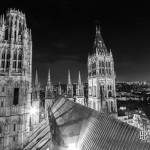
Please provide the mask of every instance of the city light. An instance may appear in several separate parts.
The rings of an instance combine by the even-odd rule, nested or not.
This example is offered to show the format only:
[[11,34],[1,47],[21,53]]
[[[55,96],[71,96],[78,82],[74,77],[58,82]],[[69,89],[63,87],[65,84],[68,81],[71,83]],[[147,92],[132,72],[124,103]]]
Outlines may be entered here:
[[68,149],[66,150],[77,150],[77,149],[74,143],[68,145]]
[[37,112],[38,111],[36,107],[32,106],[34,107],[30,107],[30,111],[29,109],[30,115],[35,115]]

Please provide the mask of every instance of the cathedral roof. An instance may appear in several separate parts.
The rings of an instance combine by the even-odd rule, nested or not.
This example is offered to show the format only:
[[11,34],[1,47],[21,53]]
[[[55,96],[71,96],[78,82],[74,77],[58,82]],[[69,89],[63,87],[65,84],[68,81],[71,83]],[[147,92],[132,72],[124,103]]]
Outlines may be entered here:
[[[48,112],[49,114],[49,127],[46,131],[48,121],[46,121],[45,126],[44,133],[42,128],[36,131],[38,138],[36,143],[36,139],[34,143],[39,150],[43,150],[43,148],[46,144],[48,140],[46,133],[51,133],[51,141],[49,137],[49,143],[53,148],[58,150],[62,149],[65,150],[72,149],[76,147],[80,150],[106,150],[111,149],[115,150],[117,149],[122,150],[126,149],[131,150],[135,149],[138,150],[143,150],[150,149],[150,143],[142,142],[139,138],[139,130],[136,128],[120,121],[115,118],[104,113],[101,113],[89,108],[73,102],[68,100],[63,97],[59,97],[56,101],[53,106],[52,105]],[[45,142],[42,146],[42,142],[45,138]]]

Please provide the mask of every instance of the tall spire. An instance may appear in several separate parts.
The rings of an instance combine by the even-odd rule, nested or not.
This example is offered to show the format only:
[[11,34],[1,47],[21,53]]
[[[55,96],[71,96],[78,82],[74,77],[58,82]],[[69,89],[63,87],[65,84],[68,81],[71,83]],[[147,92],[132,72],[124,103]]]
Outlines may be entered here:
[[102,53],[105,53],[106,55],[107,51],[107,50],[103,39],[101,35],[100,26],[101,25],[96,25],[96,32],[94,44],[94,52],[96,49],[96,53],[100,53],[98,52]]
[[38,81],[38,73],[36,68],[35,80],[35,86],[38,86],[39,82]]
[[79,70],[78,82],[79,85],[81,85],[81,75]]
[[58,94],[61,95],[62,94],[61,85],[59,81],[58,90]]
[[96,35],[100,35],[101,34],[100,31],[100,25],[96,25]]
[[68,84],[71,85],[71,81],[70,70],[68,70]]
[[48,78],[47,85],[50,86],[51,84],[51,80],[50,71],[50,67],[48,73]]

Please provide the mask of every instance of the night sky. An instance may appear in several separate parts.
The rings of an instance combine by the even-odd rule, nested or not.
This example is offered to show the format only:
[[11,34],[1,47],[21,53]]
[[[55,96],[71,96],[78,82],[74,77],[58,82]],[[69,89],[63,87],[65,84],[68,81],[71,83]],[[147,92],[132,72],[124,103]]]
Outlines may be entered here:
[[115,62],[115,69],[117,77],[117,80],[123,81],[144,80],[150,80],[150,16],[148,9],[142,3],[138,6],[136,6],[130,2],[125,1],[125,3],[121,1],[120,3],[114,1],[110,3],[109,1],[105,2],[99,0],[98,2],[94,0],[90,1],[77,1],[66,0],[62,1],[54,0],[49,0],[49,4],[44,1],[37,2],[27,1],[4,1],[0,5],[0,14],[4,13],[9,8],[16,8],[23,11],[26,14],[28,27],[32,29],[33,45],[33,76],[35,73],[35,68],[38,67],[39,76],[41,83],[45,83],[47,79],[48,66],[51,68],[52,80],[54,83],[59,82],[66,82],[67,78],[67,71],[70,67],[72,81],[75,82],[78,77],[78,70],[80,70],[82,78],[85,82],[87,79],[87,59],[88,53],[92,51],[92,49],[95,33],[95,27],[97,23],[100,23],[102,36],[108,49],[112,50]]

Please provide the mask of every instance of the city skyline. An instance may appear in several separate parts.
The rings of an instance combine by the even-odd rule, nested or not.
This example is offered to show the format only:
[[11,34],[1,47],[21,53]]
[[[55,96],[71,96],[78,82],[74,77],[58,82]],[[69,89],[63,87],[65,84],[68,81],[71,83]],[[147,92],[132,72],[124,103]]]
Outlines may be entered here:
[[[142,17],[144,13],[134,15],[134,7],[131,5],[124,5],[111,3],[107,6],[105,2],[99,3],[91,3],[87,2],[86,5],[82,2],[79,3],[78,1],[74,2],[65,0],[60,2],[50,1],[52,2],[48,4],[34,3],[29,4],[24,1],[18,2],[16,3],[7,1],[2,3],[3,8],[0,11],[1,14],[9,8],[13,8],[13,7],[22,11],[26,14],[29,26],[32,30],[33,48],[33,81],[35,74],[35,68],[38,68],[39,79],[42,83],[46,83],[47,79],[48,71],[49,66],[51,69],[52,82],[67,82],[67,70],[70,69],[72,82],[77,81],[78,77],[78,72],[80,69],[82,79],[85,83],[87,76],[87,59],[88,53],[91,53],[93,45],[95,33],[95,28],[96,24],[100,24],[101,28],[101,33],[108,49],[111,49],[113,53],[115,64],[115,69],[117,80],[129,81],[136,80],[149,80],[150,73],[150,69],[148,69],[148,64],[150,63],[148,57],[148,40],[144,40],[148,35],[148,21],[146,21],[146,16]],[[141,39],[137,36],[143,35]]]

